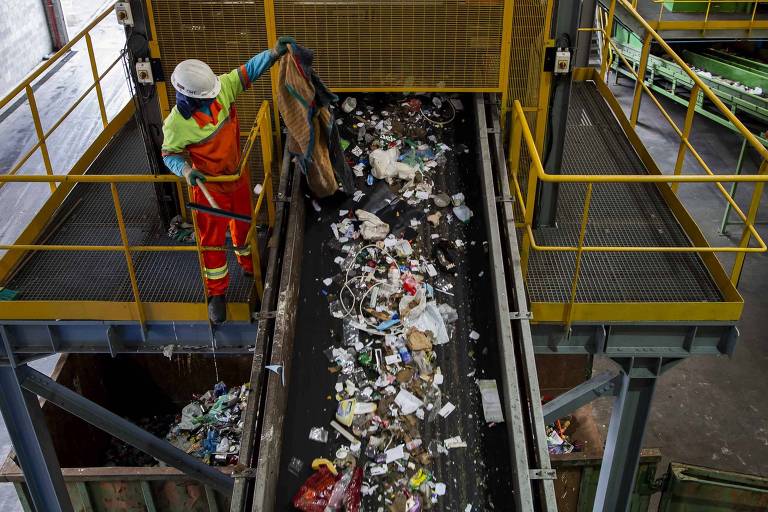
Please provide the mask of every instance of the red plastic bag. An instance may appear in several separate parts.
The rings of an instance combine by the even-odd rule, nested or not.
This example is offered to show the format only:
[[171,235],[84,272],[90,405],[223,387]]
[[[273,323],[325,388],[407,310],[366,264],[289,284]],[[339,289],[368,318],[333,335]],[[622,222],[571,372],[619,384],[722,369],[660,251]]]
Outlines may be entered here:
[[321,466],[317,471],[310,476],[300,488],[294,497],[292,503],[295,508],[304,512],[323,512],[328,503],[328,501],[337,478],[327,467]]
[[352,478],[346,489],[344,497],[344,506],[346,512],[360,512],[362,496],[361,491],[363,476],[363,469],[358,465],[354,470]]

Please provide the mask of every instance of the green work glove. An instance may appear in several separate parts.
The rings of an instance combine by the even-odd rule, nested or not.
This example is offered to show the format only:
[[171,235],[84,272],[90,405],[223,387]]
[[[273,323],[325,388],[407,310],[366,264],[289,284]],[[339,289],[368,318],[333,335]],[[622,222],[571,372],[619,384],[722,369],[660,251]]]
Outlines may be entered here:
[[188,165],[183,168],[183,175],[187,182],[188,186],[197,186],[198,181],[205,182],[206,178],[204,174],[198,170]]
[[286,36],[280,36],[275,46],[272,51],[274,56],[277,58],[281,57],[288,52],[288,44],[296,44],[296,40],[292,37]]

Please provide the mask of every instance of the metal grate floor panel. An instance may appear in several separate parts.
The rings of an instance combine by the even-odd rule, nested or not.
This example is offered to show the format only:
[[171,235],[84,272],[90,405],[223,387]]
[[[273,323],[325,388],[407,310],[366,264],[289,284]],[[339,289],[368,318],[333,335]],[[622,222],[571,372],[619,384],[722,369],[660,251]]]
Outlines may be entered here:
[[[23,264],[6,287],[19,292],[18,300],[61,301],[134,301],[123,252],[65,251],[36,252]],[[77,184],[52,220],[50,230],[37,243],[72,245],[122,245],[109,184]],[[197,253],[165,252],[134,253],[134,262],[142,301],[149,302],[202,302],[204,298]],[[171,245],[178,244],[167,237],[159,217],[154,188],[152,184],[117,184],[129,239],[133,245]],[[88,174],[144,174],[149,170],[140,132],[134,122],[129,122],[112,140],[89,169]],[[230,278],[228,297],[229,302],[248,302],[252,281],[243,276],[232,251],[228,251]]]
[[[620,302],[715,302],[723,300],[700,256],[694,254],[633,252],[629,253],[584,253],[576,300],[583,303]],[[585,245],[620,246],[691,246],[690,241],[654,184],[594,184]],[[592,82],[579,82],[573,84],[563,165],[565,173],[580,174],[612,173],[617,174],[635,174],[647,172],[608,106]],[[575,253],[531,251],[527,282],[531,302],[569,303],[575,262]],[[537,241],[543,245],[577,245],[587,184],[560,184],[557,218],[557,227],[536,229]]]

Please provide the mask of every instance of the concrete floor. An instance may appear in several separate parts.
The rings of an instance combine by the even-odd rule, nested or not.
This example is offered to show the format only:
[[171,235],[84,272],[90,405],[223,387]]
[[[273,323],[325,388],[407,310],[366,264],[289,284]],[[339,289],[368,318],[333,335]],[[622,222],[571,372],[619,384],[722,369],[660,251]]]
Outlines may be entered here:
[[[686,360],[660,378],[645,439],[645,446],[660,448],[664,459],[660,467],[665,470],[670,460],[734,471],[768,476],[768,395],[764,392],[768,381],[768,344],[765,338],[767,297],[763,286],[768,286],[768,255],[748,255],[739,289],[745,300],[745,309],[739,325],[741,334],[734,357],[697,357]],[[741,231],[739,225],[730,226],[728,236],[718,235],[725,202],[712,185],[683,185],[679,191],[684,203],[712,244],[725,245],[736,244]],[[740,138],[710,121],[696,117],[691,142],[716,173],[734,173],[741,143]],[[674,168],[679,140],[651,101],[644,101],[641,111],[638,133],[664,172],[670,172]],[[623,78],[613,90],[627,112],[632,100],[633,82]],[[610,399],[600,399],[594,408],[594,415],[604,436],[610,414]],[[685,113],[684,108],[669,101],[661,101],[681,127]],[[752,186],[743,186],[736,196],[741,208],[746,210]],[[757,166],[757,154],[750,150],[744,172],[754,173]],[[690,156],[685,163],[684,173],[704,173]],[[594,364],[596,372],[612,368],[612,361],[597,359]],[[727,271],[734,258],[720,255]],[[767,226],[760,226],[759,231],[763,237],[768,233]],[[763,218],[767,217],[765,196],[762,203]]]
[[[32,84],[44,131],[48,131],[93,82],[85,40],[80,40],[70,52]],[[102,130],[96,93],[93,89],[58,128],[46,140],[54,174],[67,173]],[[6,174],[38,142],[25,94],[20,94],[0,111],[0,127],[5,135],[0,140],[0,174]],[[0,187],[0,218],[14,221],[0,223],[0,243],[12,243],[36,213],[51,192],[47,184],[10,183]],[[124,31],[112,16],[108,16],[91,31],[98,70],[102,73],[113,61],[125,44]],[[130,99],[122,64],[118,63],[102,80],[101,84],[108,119],[112,119]],[[106,5],[106,0],[68,0],[63,7],[72,9],[66,12],[70,35],[75,35],[89,19]],[[38,149],[18,171],[17,174],[45,174],[45,169],[41,153]]]

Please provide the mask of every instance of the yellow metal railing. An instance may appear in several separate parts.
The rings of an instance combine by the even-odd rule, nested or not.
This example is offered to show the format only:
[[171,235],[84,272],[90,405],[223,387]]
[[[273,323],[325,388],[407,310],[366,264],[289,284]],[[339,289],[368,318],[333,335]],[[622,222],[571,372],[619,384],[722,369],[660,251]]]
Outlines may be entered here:
[[[109,123],[101,85],[102,81],[123,58],[122,51],[107,67],[103,72],[99,73],[92,40],[90,32],[105,18],[114,11],[112,4],[98,15],[81,31],[44,63],[29,75],[0,101],[1,110],[23,91],[27,98],[36,135],[38,141],[7,171],[7,175],[16,175],[35,152],[40,150],[46,174],[49,176],[53,175],[53,167],[47,141],[50,137],[95,88],[102,126],[105,130]],[[80,40],[85,40],[93,81],[90,85],[59,118],[45,131],[41,121],[40,110],[36,101],[34,89],[32,84],[36,80],[51,67],[59,63]],[[56,188],[56,182],[49,181],[52,193]],[[0,187],[4,186],[4,182],[0,182]]]
[[[637,175],[615,174],[550,174],[545,171],[521,104],[516,101],[512,113],[512,130],[509,142],[509,169],[512,187],[524,219],[517,225],[523,229],[521,253],[523,268],[526,273],[530,251],[569,252],[576,253],[574,273],[570,291],[570,302],[566,305],[564,323],[571,325],[578,286],[582,255],[586,252],[609,252],[703,253],[735,253],[735,259],[730,272],[731,283],[737,284],[742,271],[746,254],[766,252],[768,248],[755,227],[755,221],[764,186],[768,178],[768,151],[743,124],[632,7],[628,0],[612,0],[609,6],[607,20],[603,34],[603,56],[600,72],[595,76],[604,83],[610,65],[609,50],[622,61],[636,78],[636,86],[627,129],[635,129],[640,111],[640,103],[644,94],[650,98],[680,139],[677,158],[673,174],[641,174]],[[676,195],[679,183],[713,183],[745,225],[738,245],[713,247],[705,244],[690,246],[592,246],[584,245],[594,187],[595,183],[641,183],[667,187]],[[761,157],[762,161],[757,175],[726,174],[716,175],[691,142],[694,112],[700,95],[710,101],[723,117],[727,118]],[[550,246],[537,243],[533,226],[539,182],[568,183],[580,183],[587,184],[578,239],[574,246]],[[694,82],[683,128],[679,127],[643,80],[647,65],[650,45],[653,40],[670,58],[684,70]],[[611,38],[616,5],[626,8],[644,27],[646,32],[639,68],[634,70]],[[722,184],[734,182],[754,182],[754,189],[748,210],[744,212]],[[682,171],[685,154],[690,153],[706,173],[702,175],[683,175]],[[524,185],[521,169],[522,149],[528,153],[530,164]],[[756,247],[750,244],[754,237]]]
[[[675,28],[686,29],[729,29],[733,28],[733,22],[737,20],[742,23],[749,22],[744,28],[748,30],[753,28],[757,19],[757,11],[760,4],[768,3],[768,0],[674,0],[674,4],[707,4],[703,12],[686,12],[686,14],[703,15],[702,19],[694,20],[671,20],[665,14],[665,4],[669,4],[671,0],[651,0],[652,4],[658,4],[658,15],[655,20],[645,18],[661,27],[667,20],[676,22]],[[713,4],[718,5],[728,4],[748,7],[741,13],[728,13],[728,19],[719,27],[716,22],[724,20],[713,20],[711,16],[717,12],[712,10]],[[637,10],[638,0],[631,0],[631,6]],[[744,14],[743,18],[737,15]]]
[[[0,183],[13,182],[33,183],[37,182],[60,183],[94,183],[109,184],[121,240],[121,245],[62,245],[40,244],[14,244],[0,245],[0,250],[19,251],[102,251],[123,252],[134,299],[135,317],[143,326],[146,321],[133,259],[133,253],[142,252],[198,252],[201,278],[205,282],[202,252],[213,250],[224,251],[227,247],[213,247],[201,246],[196,234],[196,246],[162,245],[155,246],[139,245],[132,245],[129,240],[117,185],[121,183],[176,183],[179,194],[179,205],[183,218],[187,218],[187,208],[183,186],[184,180],[172,175],[57,175],[52,173],[45,175],[12,175],[0,176]],[[262,298],[263,286],[260,255],[256,235],[257,224],[265,204],[267,208],[267,221],[270,228],[274,227],[275,215],[272,176],[274,154],[273,150],[272,127],[269,102],[264,101],[259,110],[254,124],[248,135],[237,174],[207,178],[207,182],[230,182],[239,179],[247,169],[249,160],[257,138],[260,139],[264,177],[262,187],[252,212],[250,228],[245,243],[250,247],[254,268],[254,284],[258,297]],[[192,210],[192,218],[197,234],[197,212]]]

